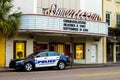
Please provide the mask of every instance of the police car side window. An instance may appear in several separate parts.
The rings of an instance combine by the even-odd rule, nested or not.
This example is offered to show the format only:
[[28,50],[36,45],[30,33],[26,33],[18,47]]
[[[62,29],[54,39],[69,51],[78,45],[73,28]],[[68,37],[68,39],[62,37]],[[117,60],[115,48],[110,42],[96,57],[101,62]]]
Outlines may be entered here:
[[38,53],[39,54],[35,57],[46,57],[47,56],[47,52],[42,52]]
[[55,56],[56,54],[56,56],[60,56],[60,54],[56,52]]
[[58,56],[60,55],[56,52],[48,52],[48,56]]
[[48,52],[48,56],[55,56],[55,53],[53,52]]

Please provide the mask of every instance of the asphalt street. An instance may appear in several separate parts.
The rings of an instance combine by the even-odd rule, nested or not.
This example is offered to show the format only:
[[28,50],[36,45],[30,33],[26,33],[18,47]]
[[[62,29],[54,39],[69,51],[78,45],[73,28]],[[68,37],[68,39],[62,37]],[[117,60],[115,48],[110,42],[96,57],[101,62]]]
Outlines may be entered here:
[[46,69],[42,69],[29,72],[22,72],[24,71],[17,72],[13,70],[5,72],[0,72],[0,80],[120,80],[120,67],[118,66],[110,66],[108,67],[99,67],[83,68],[79,68],[73,69],[67,68],[66,70],[62,70]]

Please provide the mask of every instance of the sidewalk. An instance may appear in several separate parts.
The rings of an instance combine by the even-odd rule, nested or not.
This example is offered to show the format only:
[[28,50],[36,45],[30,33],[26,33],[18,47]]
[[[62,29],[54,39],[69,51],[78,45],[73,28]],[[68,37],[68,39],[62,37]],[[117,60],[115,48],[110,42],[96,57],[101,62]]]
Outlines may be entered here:
[[13,70],[7,67],[0,67],[0,72],[5,72]]
[[[69,66],[66,68],[71,69],[84,68],[89,68],[102,67],[109,67],[120,66],[120,63],[114,63],[100,64],[77,64],[73,63],[72,66]],[[6,72],[14,70],[15,69],[11,69],[7,67],[0,67],[0,72]]]

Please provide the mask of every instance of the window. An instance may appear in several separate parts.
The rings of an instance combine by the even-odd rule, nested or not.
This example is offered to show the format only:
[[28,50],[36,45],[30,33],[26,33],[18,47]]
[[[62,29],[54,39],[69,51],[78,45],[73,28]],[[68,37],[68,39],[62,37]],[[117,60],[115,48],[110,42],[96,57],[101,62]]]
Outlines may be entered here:
[[116,22],[116,26],[119,27],[120,27],[120,14],[117,14],[116,19],[117,19]]
[[22,59],[26,57],[26,41],[14,41],[14,59]]
[[120,44],[116,44],[116,60],[119,61],[120,61]]
[[109,27],[111,24],[111,13],[110,12],[106,12],[106,21],[108,24]]
[[47,52],[41,52],[37,54],[37,57],[46,57],[47,56]]
[[85,49],[84,44],[76,44],[75,47],[75,59],[85,59],[85,55],[84,50],[85,50],[84,47]]
[[119,3],[120,1],[120,0],[117,0],[115,1]]
[[55,53],[53,52],[48,52],[48,56],[55,56]]

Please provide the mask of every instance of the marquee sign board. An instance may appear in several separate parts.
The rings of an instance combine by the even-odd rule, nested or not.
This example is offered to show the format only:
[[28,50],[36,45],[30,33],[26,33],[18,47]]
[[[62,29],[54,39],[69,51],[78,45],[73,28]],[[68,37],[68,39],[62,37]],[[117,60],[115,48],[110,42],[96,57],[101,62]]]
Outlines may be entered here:
[[22,24],[21,29],[31,30],[35,30],[40,32],[41,31],[51,32],[70,33],[71,35],[71,31],[72,32],[76,34],[82,34],[97,35],[108,35],[108,25],[106,23],[98,22],[88,21],[84,21],[76,19],[72,19],[66,18],[55,17],[40,15],[23,15],[22,20]]
[[86,22],[84,21],[80,21],[74,20],[64,19],[63,22],[63,30],[67,30],[65,31],[69,30],[67,31],[73,31],[80,32],[81,31],[88,32],[88,29],[86,27]]

